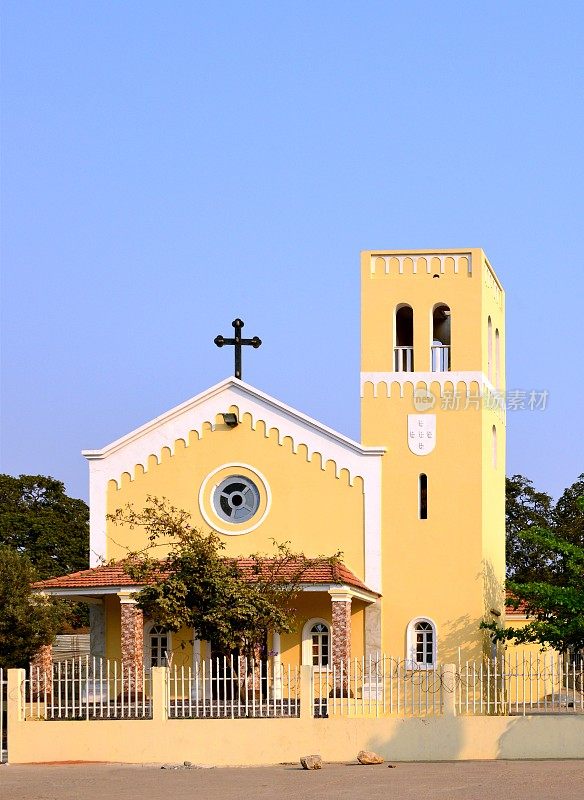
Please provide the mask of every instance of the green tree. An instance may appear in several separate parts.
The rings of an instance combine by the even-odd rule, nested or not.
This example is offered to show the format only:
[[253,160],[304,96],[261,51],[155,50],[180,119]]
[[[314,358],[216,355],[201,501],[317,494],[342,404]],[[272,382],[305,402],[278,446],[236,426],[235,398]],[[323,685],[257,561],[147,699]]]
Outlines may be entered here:
[[0,667],[6,668],[26,666],[42,645],[50,644],[63,623],[66,613],[65,605],[31,593],[31,585],[38,577],[29,559],[12,548],[0,544]]
[[[149,544],[143,551],[130,553],[126,562],[126,571],[136,580],[150,584],[137,594],[138,605],[157,623],[172,631],[177,631],[184,626],[194,629],[197,638],[211,641],[220,652],[228,653],[235,649],[250,656],[263,640],[268,629],[280,633],[293,631],[297,624],[294,603],[303,576],[310,567],[323,559],[310,559],[301,554],[293,554],[287,545],[274,545],[275,550],[270,559],[256,554],[246,559],[245,574],[235,559],[226,558],[221,554],[225,546],[216,532],[204,533],[190,525],[188,513],[169,505],[166,500],[149,497],[145,509],[136,512],[131,506],[116,511],[109,519],[117,524],[144,528]],[[328,559],[332,564],[340,557],[338,553]]]
[[34,566],[40,580],[86,568],[89,564],[89,508],[83,500],[71,498],[66,495],[63,483],[51,477],[36,475],[23,475],[16,477],[1,473],[0,478],[0,545],[6,545],[18,552],[26,554]]
[[584,472],[572,485],[566,488],[553,509],[552,522],[553,529],[564,539],[579,547],[584,547],[584,513],[582,512],[581,499],[584,495]]
[[499,629],[495,622],[482,625],[491,630],[494,641],[513,641],[518,644],[535,643],[552,647],[563,653],[584,650],[584,548],[560,535],[559,519],[568,519],[571,526],[565,530],[575,539],[584,521],[584,497],[576,497],[567,489],[563,496],[566,501],[561,508],[561,516],[554,517],[554,529],[533,527],[519,535],[527,545],[545,554],[546,566],[541,578],[524,581],[511,579],[506,583],[513,597],[508,601],[512,607],[524,609],[530,620],[525,627]]
[[522,533],[533,528],[548,528],[552,523],[553,504],[550,495],[535,489],[531,480],[519,474],[506,478],[506,565],[508,578],[520,582],[537,579],[550,578],[553,573],[553,564],[549,563],[550,556],[537,543],[524,539]]

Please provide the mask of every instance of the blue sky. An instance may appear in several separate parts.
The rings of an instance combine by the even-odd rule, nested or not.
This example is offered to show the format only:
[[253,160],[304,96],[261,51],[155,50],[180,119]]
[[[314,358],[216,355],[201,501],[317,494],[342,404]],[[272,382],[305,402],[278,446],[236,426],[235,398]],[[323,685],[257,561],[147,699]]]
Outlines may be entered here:
[[216,333],[228,334],[234,316],[245,319],[245,333],[263,338],[262,349],[245,354],[244,376],[249,382],[348,435],[359,437],[359,250],[483,246],[507,290],[508,388],[550,391],[547,410],[508,413],[508,475],[519,471],[556,496],[584,470],[582,423],[582,264],[584,7],[581,3],[277,2],[37,2],[6,0],[3,7],[2,471],[51,474],[64,481],[71,495],[87,497],[87,468],[79,450],[104,445],[231,373],[232,354],[213,345]]

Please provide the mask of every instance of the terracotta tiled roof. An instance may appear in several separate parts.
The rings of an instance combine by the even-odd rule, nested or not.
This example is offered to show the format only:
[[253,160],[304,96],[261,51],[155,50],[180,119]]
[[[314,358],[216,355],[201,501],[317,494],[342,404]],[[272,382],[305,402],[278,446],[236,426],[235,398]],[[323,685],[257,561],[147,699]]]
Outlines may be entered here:
[[513,599],[513,595],[510,591],[506,591],[506,616],[510,617],[515,616],[526,616],[527,612],[527,606],[525,601],[521,601],[518,607],[516,608],[509,604],[509,600]]
[[52,588],[102,588],[114,586],[135,586],[141,584],[132,578],[124,571],[124,562],[112,563],[37,582],[32,585],[34,589]]
[[[117,586],[124,587],[144,585],[144,583],[131,578],[125,571],[123,562],[117,562],[33,583],[35,589],[97,589]],[[332,562],[322,559],[306,567],[301,580],[301,584],[344,584],[379,596],[371,590],[341,562]],[[257,562],[250,558],[236,559],[237,566],[247,580],[253,581],[257,576]],[[282,566],[280,576],[291,579],[298,574],[299,562],[291,561]],[[263,559],[266,570],[273,563],[270,559]],[[160,573],[164,575],[163,566]]]

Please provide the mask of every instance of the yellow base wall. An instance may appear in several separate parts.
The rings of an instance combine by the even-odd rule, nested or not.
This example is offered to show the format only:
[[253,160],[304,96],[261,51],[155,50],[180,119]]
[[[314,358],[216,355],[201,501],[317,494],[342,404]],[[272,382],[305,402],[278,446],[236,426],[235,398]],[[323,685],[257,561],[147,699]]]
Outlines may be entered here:
[[551,715],[526,717],[453,717],[433,719],[288,719],[131,721],[19,722],[10,726],[8,750],[10,763],[41,763],[67,760],[138,763],[180,762],[184,760],[217,766],[274,764],[284,762],[297,762],[302,754],[319,753],[325,761],[353,761],[360,749],[374,750],[388,759],[399,761],[584,758],[584,716],[560,717]]

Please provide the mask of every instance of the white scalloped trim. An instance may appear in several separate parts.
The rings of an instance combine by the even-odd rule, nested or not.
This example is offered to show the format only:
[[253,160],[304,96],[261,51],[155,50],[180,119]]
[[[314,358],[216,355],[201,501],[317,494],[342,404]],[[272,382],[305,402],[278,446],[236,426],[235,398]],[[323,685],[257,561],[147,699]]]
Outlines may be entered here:
[[195,431],[201,436],[205,422],[214,427],[215,416],[235,405],[239,418],[250,413],[254,430],[260,421],[265,424],[265,437],[269,437],[271,430],[276,429],[280,446],[287,437],[291,439],[293,453],[297,452],[300,445],[306,446],[309,461],[315,455],[320,455],[322,471],[332,460],[337,479],[344,468],[349,473],[349,484],[353,485],[356,477],[362,477],[364,494],[365,582],[375,592],[381,592],[381,457],[386,451],[386,447],[366,447],[243,382],[233,378],[228,378],[195,397],[178,406],[100,450],[86,450],[81,452],[89,460],[90,476],[90,565],[95,566],[106,560],[106,520],[107,486],[109,480],[115,480],[119,487],[122,475],[125,471],[133,478],[138,464],[147,472],[149,456],[154,455],[159,463],[161,450],[166,447],[173,453],[177,439],[188,443],[190,431]]

